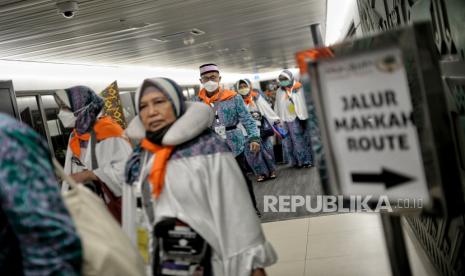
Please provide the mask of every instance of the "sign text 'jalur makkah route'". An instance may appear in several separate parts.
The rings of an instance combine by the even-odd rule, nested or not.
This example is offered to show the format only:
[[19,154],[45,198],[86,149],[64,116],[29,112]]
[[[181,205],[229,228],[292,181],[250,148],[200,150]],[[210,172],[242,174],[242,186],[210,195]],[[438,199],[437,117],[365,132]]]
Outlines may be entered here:
[[413,117],[413,113],[406,73],[403,63],[401,51],[397,49],[388,49],[371,52],[361,55],[330,60],[319,63],[318,70],[322,87],[321,95],[325,117],[325,124],[338,180],[345,195],[388,195],[389,199],[406,198],[428,198],[428,194],[416,127]]

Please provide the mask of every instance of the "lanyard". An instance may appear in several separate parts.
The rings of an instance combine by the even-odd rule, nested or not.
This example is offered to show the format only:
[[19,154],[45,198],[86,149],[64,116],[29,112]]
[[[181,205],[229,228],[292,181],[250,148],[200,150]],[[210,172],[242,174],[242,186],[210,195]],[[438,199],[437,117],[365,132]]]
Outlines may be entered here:
[[292,94],[293,89],[292,87],[290,91],[289,92],[286,88],[285,91],[286,93],[289,101],[293,104],[294,104],[294,102],[291,96],[292,96],[293,92]]
[[139,179],[136,185],[136,198],[141,198],[143,207],[144,207],[145,213],[151,225],[155,222],[155,218],[152,199],[149,183],[146,181],[146,167],[148,155],[146,151],[141,154],[143,154],[143,161],[140,173]]
[[218,114],[218,110],[219,109],[215,108],[215,104],[214,103],[210,103],[210,105],[215,111],[215,119],[217,124],[220,124],[219,116]]

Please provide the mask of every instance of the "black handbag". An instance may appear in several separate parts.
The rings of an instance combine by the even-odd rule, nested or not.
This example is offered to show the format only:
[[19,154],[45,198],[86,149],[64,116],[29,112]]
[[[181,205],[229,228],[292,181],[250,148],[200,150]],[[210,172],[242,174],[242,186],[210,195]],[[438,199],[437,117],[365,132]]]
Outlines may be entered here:
[[212,276],[211,257],[211,249],[208,243],[195,231],[187,224],[175,218],[166,218],[154,226],[154,250],[153,275],[159,276],[178,275],[191,275]]
[[274,135],[274,132],[272,126],[264,116],[263,115],[260,130],[260,136],[263,140],[263,138],[267,138]]

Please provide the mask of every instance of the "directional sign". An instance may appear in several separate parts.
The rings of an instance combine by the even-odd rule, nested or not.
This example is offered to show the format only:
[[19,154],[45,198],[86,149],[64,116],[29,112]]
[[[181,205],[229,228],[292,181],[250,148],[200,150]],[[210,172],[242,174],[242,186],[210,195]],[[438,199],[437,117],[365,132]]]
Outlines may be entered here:
[[364,183],[372,185],[374,183],[379,183],[383,184],[387,188],[389,188],[404,184],[412,181],[415,179],[383,168],[382,173],[352,173],[352,182],[357,184]]
[[317,68],[320,81],[320,100],[325,118],[326,137],[331,149],[331,156],[334,161],[335,173],[344,195],[370,195],[375,196],[386,195],[391,199],[421,198],[428,202],[428,194],[416,127],[414,120],[408,81],[400,49],[391,48],[357,55],[331,59],[320,62]]

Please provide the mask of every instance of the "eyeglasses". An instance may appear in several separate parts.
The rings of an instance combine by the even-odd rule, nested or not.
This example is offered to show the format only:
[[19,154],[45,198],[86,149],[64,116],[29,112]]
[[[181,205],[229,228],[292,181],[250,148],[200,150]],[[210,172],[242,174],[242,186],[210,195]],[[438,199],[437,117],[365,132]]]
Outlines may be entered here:
[[212,81],[217,81],[219,80],[219,76],[217,75],[212,75],[210,76],[202,76],[201,79],[203,82]]

